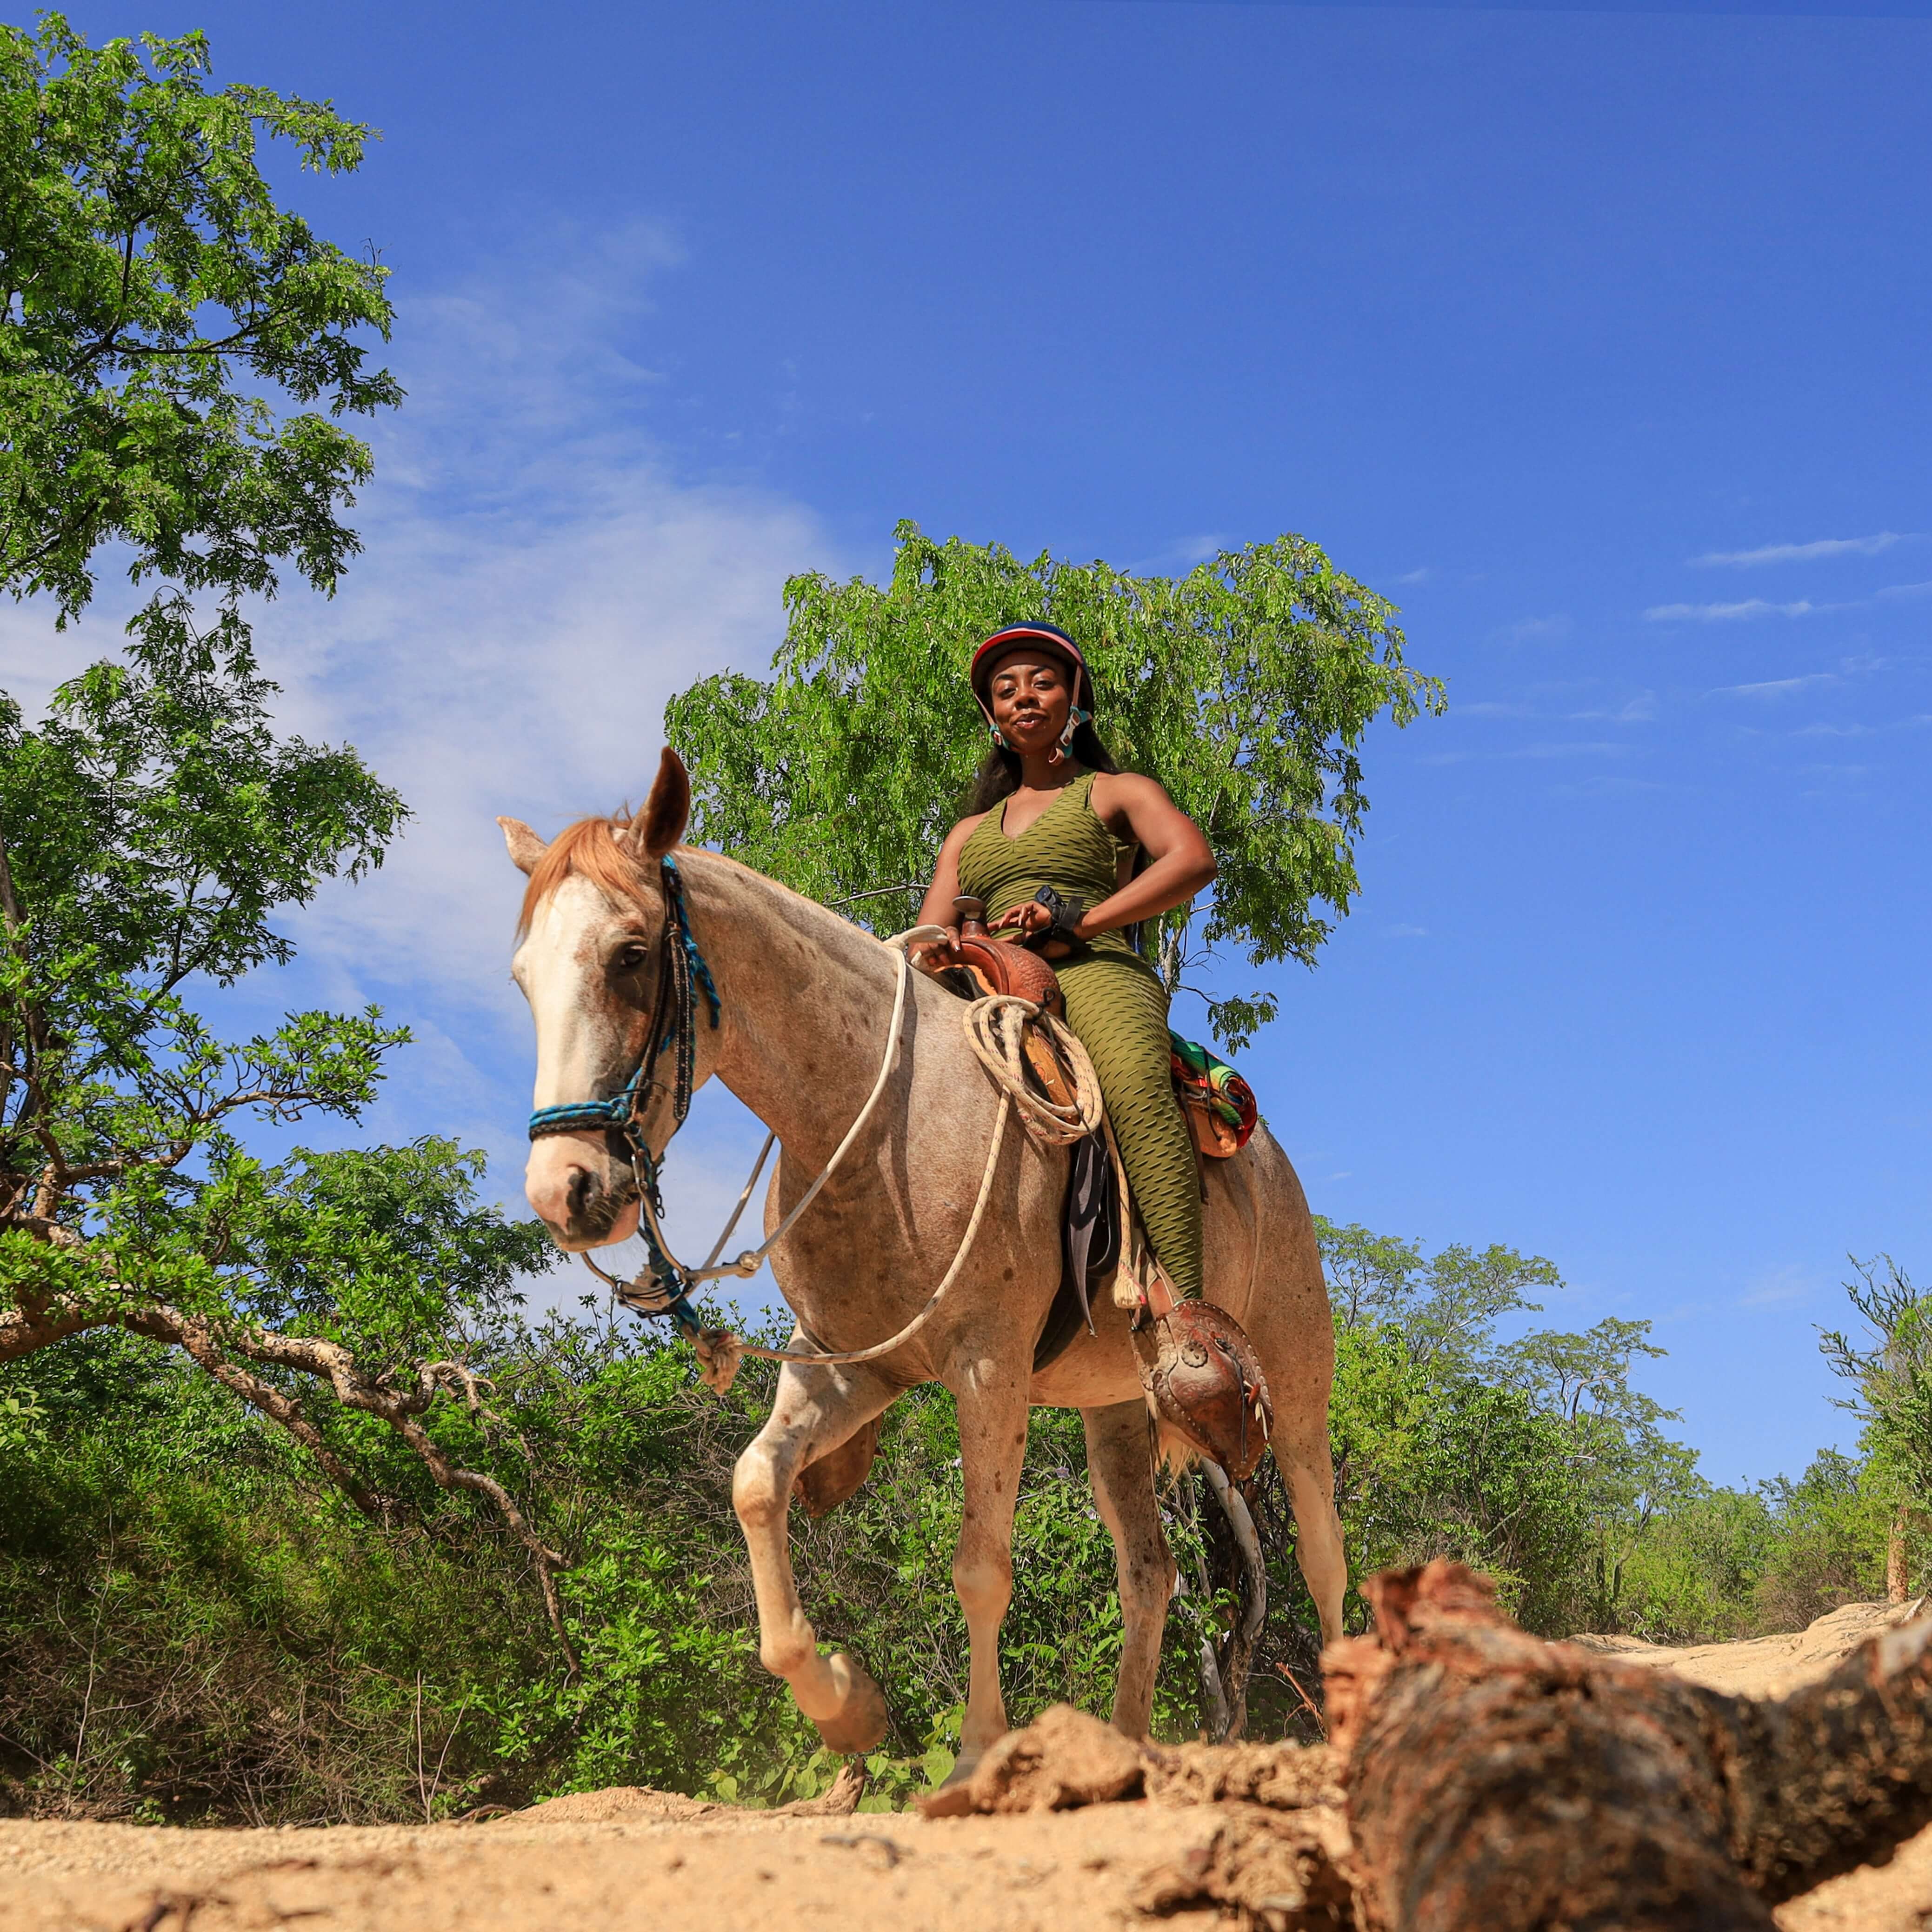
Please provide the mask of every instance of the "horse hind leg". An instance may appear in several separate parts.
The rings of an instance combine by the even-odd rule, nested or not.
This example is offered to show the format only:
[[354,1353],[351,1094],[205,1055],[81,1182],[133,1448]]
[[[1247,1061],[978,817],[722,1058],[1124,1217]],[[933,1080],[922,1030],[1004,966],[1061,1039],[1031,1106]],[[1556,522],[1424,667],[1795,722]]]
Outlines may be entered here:
[[734,1468],[733,1501],[749,1552],[759,1618],[761,1662],[787,1681],[802,1712],[814,1722],[826,1747],[847,1754],[868,1750],[884,1737],[889,1717],[883,1696],[868,1673],[843,1652],[822,1657],[797,1592],[789,1550],[789,1506],[800,1474],[815,1458],[830,1454],[881,1414],[902,1389],[869,1367],[821,1369],[788,1364],[782,1372],[772,1414]]
[[1115,1728],[1132,1738],[1143,1738],[1148,1731],[1166,1616],[1176,1574],[1156,1500],[1144,1402],[1137,1400],[1082,1412],[1090,1480],[1097,1507],[1114,1541],[1123,1625],[1122,1646],[1112,1720]]

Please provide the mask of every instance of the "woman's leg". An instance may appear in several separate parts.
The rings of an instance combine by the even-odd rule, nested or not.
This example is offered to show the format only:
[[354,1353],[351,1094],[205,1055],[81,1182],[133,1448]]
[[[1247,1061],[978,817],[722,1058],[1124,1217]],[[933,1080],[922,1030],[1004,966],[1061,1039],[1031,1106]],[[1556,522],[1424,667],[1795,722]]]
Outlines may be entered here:
[[1202,1205],[1194,1144],[1172,1088],[1166,992],[1154,974],[1125,961],[1092,957],[1058,968],[1070,1026],[1092,1059],[1132,1195],[1153,1250],[1181,1298],[1196,1298],[1203,1292]]

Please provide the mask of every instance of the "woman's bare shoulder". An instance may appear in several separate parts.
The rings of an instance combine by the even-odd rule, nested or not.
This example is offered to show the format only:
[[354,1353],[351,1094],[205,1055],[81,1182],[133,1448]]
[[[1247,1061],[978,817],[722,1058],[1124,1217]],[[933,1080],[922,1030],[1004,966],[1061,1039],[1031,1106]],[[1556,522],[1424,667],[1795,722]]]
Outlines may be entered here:
[[1095,773],[1089,797],[1097,816],[1130,814],[1136,806],[1160,805],[1172,807],[1172,801],[1162,785],[1153,778],[1134,772]]
[[956,852],[971,836],[973,832],[991,813],[986,812],[968,815],[957,822],[946,835],[942,843],[941,852]]

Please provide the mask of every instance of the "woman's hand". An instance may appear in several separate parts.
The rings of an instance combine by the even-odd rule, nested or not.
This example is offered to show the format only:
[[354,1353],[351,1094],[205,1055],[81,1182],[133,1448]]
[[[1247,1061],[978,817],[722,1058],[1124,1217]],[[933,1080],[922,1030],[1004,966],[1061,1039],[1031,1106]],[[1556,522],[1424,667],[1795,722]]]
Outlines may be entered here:
[[1022,943],[1034,949],[1046,959],[1060,959],[1071,956],[1075,942],[1090,937],[1090,923],[1084,916],[1070,928],[1057,922],[1055,914],[1037,900],[1022,902],[989,924],[988,932],[1013,931],[1018,932]]
[[1020,902],[988,923],[988,932],[1016,930],[1028,941],[1052,928],[1053,918],[1046,908],[1034,899]]
[[959,932],[956,926],[947,926],[944,940],[928,940],[914,944],[907,948],[910,963],[918,969],[934,976],[950,968],[958,943]]

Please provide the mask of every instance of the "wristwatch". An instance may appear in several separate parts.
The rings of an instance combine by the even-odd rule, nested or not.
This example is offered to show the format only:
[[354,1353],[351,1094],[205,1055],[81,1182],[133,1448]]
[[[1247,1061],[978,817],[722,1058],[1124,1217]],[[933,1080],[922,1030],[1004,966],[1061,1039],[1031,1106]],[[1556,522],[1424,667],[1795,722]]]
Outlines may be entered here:
[[1047,909],[1053,923],[1045,932],[1033,935],[1034,940],[1042,943],[1057,940],[1070,945],[1082,944],[1076,928],[1087,909],[1085,901],[1077,896],[1062,896],[1050,885],[1042,885],[1035,895],[1035,902]]

